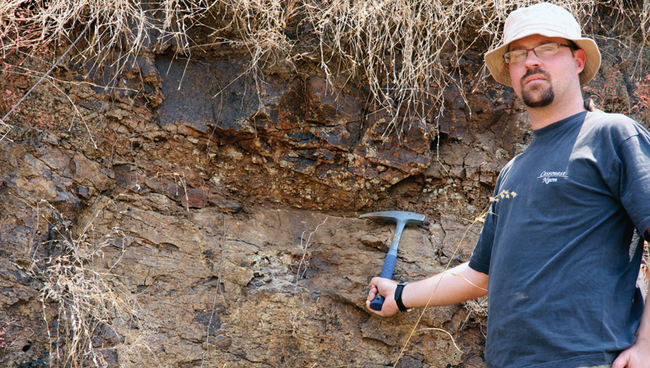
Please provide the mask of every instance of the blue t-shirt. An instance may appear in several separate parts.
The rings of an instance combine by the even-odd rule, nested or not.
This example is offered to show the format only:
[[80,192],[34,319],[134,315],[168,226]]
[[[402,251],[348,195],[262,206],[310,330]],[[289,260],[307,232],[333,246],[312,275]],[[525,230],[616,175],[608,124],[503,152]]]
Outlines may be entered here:
[[620,352],[633,344],[643,308],[643,302],[635,283],[641,262],[643,242],[634,235],[637,228],[643,235],[650,226],[650,136],[644,128],[625,116],[585,111],[533,132],[533,139],[528,148],[505,166],[498,179],[495,194],[504,193],[492,206],[469,264],[472,269],[489,274],[489,304],[486,359],[489,368],[534,368],[569,367],[610,364]]

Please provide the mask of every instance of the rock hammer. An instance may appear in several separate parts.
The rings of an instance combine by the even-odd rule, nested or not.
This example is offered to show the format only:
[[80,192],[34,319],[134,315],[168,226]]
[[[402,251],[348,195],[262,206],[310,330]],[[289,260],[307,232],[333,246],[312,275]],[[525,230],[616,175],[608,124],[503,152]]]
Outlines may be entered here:
[[[385,278],[392,279],[393,273],[395,268],[399,243],[403,229],[407,225],[421,225],[425,224],[425,215],[411,212],[401,211],[386,211],[382,212],[378,212],[361,215],[360,218],[365,218],[396,223],[395,233],[388,253],[385,258],[380,277]],[[384,297],[377,293],[376,298],[369,304],[373,310],[380,311],[383,305]]]

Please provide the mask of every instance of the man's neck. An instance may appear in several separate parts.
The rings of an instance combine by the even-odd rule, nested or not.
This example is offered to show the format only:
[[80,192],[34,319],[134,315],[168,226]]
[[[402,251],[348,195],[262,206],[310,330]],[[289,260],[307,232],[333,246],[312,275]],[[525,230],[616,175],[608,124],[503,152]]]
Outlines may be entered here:
[[571,103],[563,104],[559,104],[553,103],[548,106],[540,108],[527,108],[528,115],[531,122],[532,128],[534,130],[540,129],[585,110],[583,102],[581,98],[580,101],[575,100]]

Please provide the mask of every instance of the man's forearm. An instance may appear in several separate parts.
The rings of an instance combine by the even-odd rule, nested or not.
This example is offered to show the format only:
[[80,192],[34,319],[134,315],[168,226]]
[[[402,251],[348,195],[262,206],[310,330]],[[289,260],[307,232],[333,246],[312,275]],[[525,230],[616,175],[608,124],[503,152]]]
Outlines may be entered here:
[[408,308],[421,307],[428,305],[447,305],[456,304],[470,299],[474,299],[483,296],[487,294],[488,275],[475,271],[468,266],[467,262],[445,272],[423,280],[408,284],[404,289],[402,295],[403,304]]

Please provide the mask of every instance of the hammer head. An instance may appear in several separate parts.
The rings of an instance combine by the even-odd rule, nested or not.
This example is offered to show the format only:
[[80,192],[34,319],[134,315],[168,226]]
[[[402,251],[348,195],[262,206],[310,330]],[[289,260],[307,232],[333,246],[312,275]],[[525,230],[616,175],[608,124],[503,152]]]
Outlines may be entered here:
[[403,211],[385,211],[383,212],[378,212],[365,214],[360,216],[361,218],[365,218],[384,221],[397,223],[402,222],[406,225],[425,225],[425,215],[411,212]]

